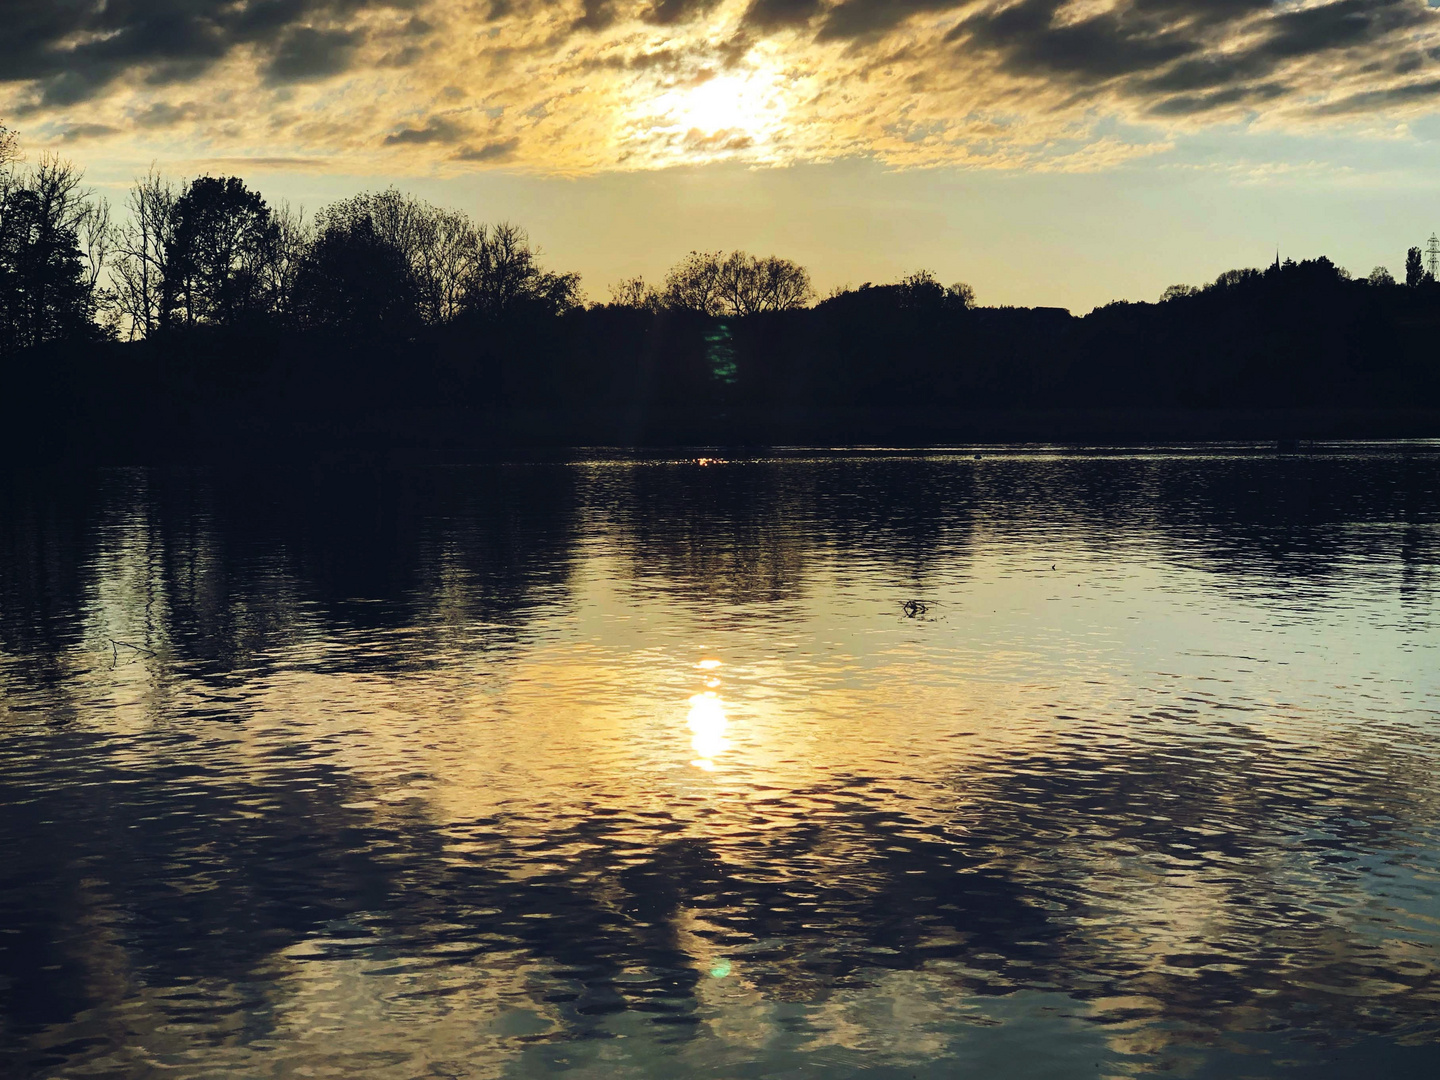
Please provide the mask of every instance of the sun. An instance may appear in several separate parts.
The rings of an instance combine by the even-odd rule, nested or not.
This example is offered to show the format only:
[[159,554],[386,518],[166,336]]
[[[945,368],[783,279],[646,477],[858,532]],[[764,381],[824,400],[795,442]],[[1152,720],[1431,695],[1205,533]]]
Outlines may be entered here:
[[756,64],[737,71],[700,72],[683,81],[641,89],[631,109],[626,139],[656,166],[737,157],[759,161],[770,159],[783,134],[789,107],[785,85],[778,72],[766,64]]
[[767,99],[766,89],[751,75],[728,74],[712,77],[693,87],[676,90],[664,95],[657,103],[679,128],[708,137],[727,132],[743,133],[753,137],[764,125],[773,106]]

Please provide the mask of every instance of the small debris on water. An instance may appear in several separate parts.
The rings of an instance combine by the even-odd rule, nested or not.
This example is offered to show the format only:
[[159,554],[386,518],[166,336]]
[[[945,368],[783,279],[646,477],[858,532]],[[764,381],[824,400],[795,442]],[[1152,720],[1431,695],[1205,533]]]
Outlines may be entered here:
[[902,609],[908,618],[916,618],[928,612],[928,604],[922,601],[912,599],[907,601],[902,605]]

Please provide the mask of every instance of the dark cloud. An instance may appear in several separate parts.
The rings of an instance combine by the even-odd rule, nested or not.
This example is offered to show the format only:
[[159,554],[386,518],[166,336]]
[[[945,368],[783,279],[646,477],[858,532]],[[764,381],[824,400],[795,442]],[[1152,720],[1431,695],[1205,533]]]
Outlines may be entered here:
[[677,72],[686,66],[687,54],[680,49],[664,48],[649,52],[644,52],[628,56],[613,54],[588,57],[576,62],[581,69],[589,71],[630,71],[659,70]]
[[1281,97],[1290,89],[1281,83],[1267,83],[1254,86],[1238,86],[1196,95],[1180,95],[1160,101],[1151,107],[1149,113],[1158,116],[1174,116],[1195,115],[1232,105],[1258,103]]
[[403,129],[390,135],[384,140],[386,145],[421,145],[437,143],[453,143],[461,141],[468,136],[469,131],[445,117],[432,117],[423,127]]
[[519,138],[511,138],[503,140],[494,141],[477,148],[469,148],[462,150],[454,155],[455,160],[478,163],[503,161],[513,156],[519,145]]
[[1159,93],[1190,92],[1232,85],[1244,80],[1268,75],[1276,66],[1272,59],[1250,53],[1236,55],[1206,56],[1182,61],[1154,76],[1136,84],[1138,89]]
[[1204,44],[1193,24],[1175,23],[1157,13],[1136,6],[1112,10],[1079,21],[1055,22],[1064,0],[1022,0],[1018,3],[973,14],[951,31],[950,38],[963,40],[967,46],[1000,55],[1002,69],[1013,74],[1059,76],[1081,81],[1095,81],[1154,70],[1200,51]]
[[1414,83],[1386,89],[1358,93],[1319,107],[1315,111],[1322,115],[1337,115],[1368,112],[1391,105],[1418,100],[1426,100],[1440,97],[1440,78],[1419,83]]
[[678,69],[681,65],[683,58],[683,53],[678,50],[666,48],[647,53],[643,53],[630,57],[624,61],[625,67],[632,70],[661,69]]
[[67,143],[106,136],[117,133],[118,129],[104,124],[76,124],[65,129],[61,134],[61,140]]
[[707,13],[716,6],[719,0],[656,0],[643,16],[646,22],[658,25],[672,25],[687,22]]
[[1434,19],[1429,7],[1411,0],[1341,0],[1337,3],[1278,14],[1270,21],[1275,30],[1261,47],[1266,54],[1287,58],[1370,45]]
[[166,86],[195,80],[204,74],[211,65],[212,61],[205,59],[167,61],[150,67],[144,74],[144,84],[151,86]]
[[239,47],[254,47],[269,55],[268,70],[273,78],[287,80],[321,77],[344,69],[354,45],[343,28],[348,18],[367,8],[410,9],[418,0],[250,0],[244,3],[209,0],[0,0],[0,82],[36,83],[40,105],[65,106],[88,100],[120,76],[139,69],[153,82],[174,82],[195,78]]
[[[964,0],[843,0],[832,7],[824,19],[817,34],[817,40],[848,39],[875,37],[890,30],[916,13],[949,10],[964,6]],[[753,3],[747,14],[758,6]]]
[[743,17],[745,24],[760,30],[769,30],[781,27],[805,25],[821,10],[820,0],[752,0]]
[[243,156],[211,158],[202,163],[207,166],[227,171],[242,172],[247,169],[259,168],[280,169],[311,168],[321,167],[326,164],[326,159],[311,157],[289,156]]
[[[1151,115],[1193,115],[1216,109],[1275,100],[1290,93],[1313,93],[1326,87],[1291,85],[1275,77],[1282,67],[1312,58],[1333,65],[1332,78],[1382,70],[1392,55],[1409,57],[1405,72],[1418,68],[1409,34],[1420,28],[1437,28],[1437,15],[1421,0],[1343,0],[1301,10],[1275,11],[1269,0],[1136,0],[1080,20],[1061,18],[1065,0],[1021,0],[1017,3],[988,5],[963,17],[946,36],[961,56],[990,55],[1002,72],[1043,81],[1075,91],[1112,84],[1124,95],[1147,102]],[[888,26],[936,0],[845,0],[827,16],[821,35],[856,37]],[[1388,90],[1366,101],[1400,100]]]
[[582,14],[572,24],[572,30],[601,30],[611,25],[616,20],[612,0],[582,0]]
[[199,114],[199,109],[193,104],[177,105],[162,102],[153,104],[131,116],[132,121],[139,127],[155,129],[170,127],[182,122],[193,119]]
[[419,46],[411,45],[387,53],[376,61],[377,66],[396,68],[412,67],[425,55],[426,50]]
[[321,31],[306,26],[289,32],[280,41],[265,71],[269,80],[277,83],[312,81],[336,75],[347,69],[354,52],[363,39],[363,35],[355,31],[329,30]]
[[1409,74],[1424,66],[1425,58],[1421,53],[1411,52],[1396,58],[1390,66],[1390,70],[1396,74]]

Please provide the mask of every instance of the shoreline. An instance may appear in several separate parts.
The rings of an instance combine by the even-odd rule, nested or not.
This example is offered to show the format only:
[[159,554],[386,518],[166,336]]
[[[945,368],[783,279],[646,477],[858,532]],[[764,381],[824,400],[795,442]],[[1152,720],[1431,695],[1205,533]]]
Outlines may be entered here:
[[32,415],[29,432],[12,425],[0,448],[12,464],[62,463],[112,465],[388,459],[399,462],[490,460],[590,453],[639,454],[669,450],[785,451],[829,453],[903,451],[959,452],[984,447],[1092,449],[1222,447],[1314,451],[1314,444],[1351,441],[1440,439],[1440,409],[1002,409],[984,410],[734,409],[707,414],[669,410],[536,411],[429,408],[372,412],[356,416],[289,416],[232,409],[194,410],[183,416],[75,413],[54,423]]

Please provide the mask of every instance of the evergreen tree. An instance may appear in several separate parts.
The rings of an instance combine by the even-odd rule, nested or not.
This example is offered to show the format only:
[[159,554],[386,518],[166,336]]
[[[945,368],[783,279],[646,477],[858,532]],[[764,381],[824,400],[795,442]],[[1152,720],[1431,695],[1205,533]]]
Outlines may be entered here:
[[1415,287],[1422,283],[1425,277],[1425,273],[1423,263],[1422,252],[1419,247],[1411,247],[1407,253],[1405,267],[1405,282],[1407,286]]

